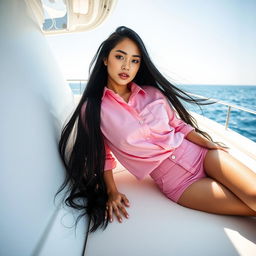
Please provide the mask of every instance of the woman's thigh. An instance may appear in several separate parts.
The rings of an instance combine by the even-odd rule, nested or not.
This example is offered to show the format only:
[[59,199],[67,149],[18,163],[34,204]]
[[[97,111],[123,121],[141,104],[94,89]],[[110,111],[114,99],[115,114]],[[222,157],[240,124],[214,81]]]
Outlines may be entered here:
[[[254,206],[256,203],[256,174],[242,163],[236,159],[231,155],[221,150],[209,150],[206,155],[204,161],[204,169],[208,176],[221,183],[247,204]],[[253,209],[255,209],[256,205]]]
[[179,199],[177,203],[183,206],[197,210],[216,214],[235,215],[252,216],[256,216],[256,212],[251,209],[244,203],[234,194],[222,184],[212,179],[207,177],[199,180],[190,185],[183,193]]

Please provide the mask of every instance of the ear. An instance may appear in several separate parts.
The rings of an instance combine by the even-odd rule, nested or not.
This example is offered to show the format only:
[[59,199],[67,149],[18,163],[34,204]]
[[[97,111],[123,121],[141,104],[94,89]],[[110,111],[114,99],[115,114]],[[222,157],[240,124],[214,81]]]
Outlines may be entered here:
[[107,58],[103,59],[104,65],[107,66],[107,59],[105,59]]

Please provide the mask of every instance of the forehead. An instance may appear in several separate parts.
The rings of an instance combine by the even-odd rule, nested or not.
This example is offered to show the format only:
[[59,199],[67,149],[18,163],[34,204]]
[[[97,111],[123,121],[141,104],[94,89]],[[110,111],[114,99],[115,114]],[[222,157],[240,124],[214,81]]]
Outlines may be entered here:
[[111,51],[111,52],[115,52],[117,50],[121,50],[127,53],[127,54],[134,55],[139,55],[140,53],[140,51],[136,43],[133,41],[127,38],[125,38],[125,39],[118,43]]

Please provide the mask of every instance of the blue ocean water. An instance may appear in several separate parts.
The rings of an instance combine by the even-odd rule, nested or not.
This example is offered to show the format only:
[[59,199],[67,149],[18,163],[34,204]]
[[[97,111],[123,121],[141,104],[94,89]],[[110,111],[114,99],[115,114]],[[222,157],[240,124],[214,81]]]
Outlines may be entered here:
[[[218,85],[179,85],[179,87],[188,92],[192,93],[206,97],[220,100],[230,104],[235,105],[256,111],[256,86],[250,86]],[[231,108],[229,124],[229,128],[252,140],[256,142],[256,114],[248,113],[237,109]],[[217,103],[211,105],[201,106],[201,109],[196,106],[191,104],[187,105],[188,109],[195,112],[205,116],[222,124],[225,125],[226,117],[228,107]],[[70,86],[74,94],[80,94],[84,91],[85,83],[69,83]]]
[[86,83],[84,82],[79,83],[81,82],[70,82],[69,85],[73,93],[73,94],[78,95],[82,94],[84,90]]
[[[256,86],[218,85],[184,85],[180,87],[188,92],[207,97],[220,100],[230,104],[242,107],[256,111]],[[231,108],[229,123],[228,127],[233,130],[250,139],[256,142],[256,114],[250,113],[233,108]],[[228,107],[218,103],[213,104],[205,106],[201,106],[202,110],[195,106],[187,106],[190,110],[205,116],[222,124],[225,125]]]

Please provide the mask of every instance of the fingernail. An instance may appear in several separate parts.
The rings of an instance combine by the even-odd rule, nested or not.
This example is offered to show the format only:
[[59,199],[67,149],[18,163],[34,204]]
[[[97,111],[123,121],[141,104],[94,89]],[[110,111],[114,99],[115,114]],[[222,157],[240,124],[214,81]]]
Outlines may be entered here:
[[122,222],[122,219],[119,219],[120,222]]
[[110,222],[112,222],[113,221],[111,217]]
[[129,218],[129,215],[127,213],[126,217]]

